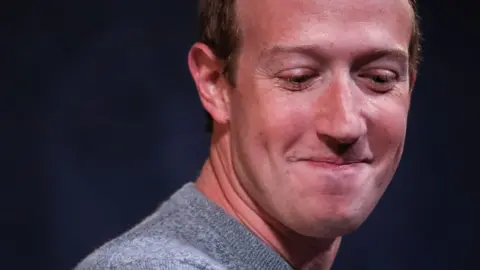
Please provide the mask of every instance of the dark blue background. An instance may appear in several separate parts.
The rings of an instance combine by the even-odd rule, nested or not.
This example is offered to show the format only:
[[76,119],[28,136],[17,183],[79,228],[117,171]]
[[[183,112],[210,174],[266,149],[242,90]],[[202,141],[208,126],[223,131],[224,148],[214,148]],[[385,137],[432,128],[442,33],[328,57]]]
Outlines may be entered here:
[[[70,269],[96,247],[132,226],[155,209],[163,199],[185,182],[194,180],[207,154],[208,137],[204,130],[204,115],[186,64],[187,51],[196,38],[196,1],[123,0],[111,1],[91,1],[32,0],[8,3],[1,12],[2,81],[1,86],[2,127],[0,149],[2,160],[2,183],[0,194],[2,240],[0,245],[1,269]],[[414,93],[404,159],[392,184],[371,217],[356,233],[346,236],[334,269],[480,269],[478,254],[480,201],[478,187],[479,76],[479,1],[438,1],[420,2],[424,40],[424,59]]]

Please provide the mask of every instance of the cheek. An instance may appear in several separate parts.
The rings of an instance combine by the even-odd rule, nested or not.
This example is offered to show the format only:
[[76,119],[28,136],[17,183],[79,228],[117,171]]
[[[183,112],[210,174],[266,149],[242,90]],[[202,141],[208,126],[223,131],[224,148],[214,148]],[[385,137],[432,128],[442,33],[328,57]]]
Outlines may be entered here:
[[368,119],[369,131],[368,138],[370,146],[376,158],[380,159],[381,161],[396,167],[400,158],[403,148],[406,132],[407,121],[409,106],[409,95],[395,96],[391,96],[387,95],[371,101],[369,111]]
[[[263,197],[270,197],[266,194],[282,192],[275,188],[274,182],[282,181],[289,172],[285,172],[285,154],[300,138],[308,122],[305,118],[305,114],[300,107],[292,107],[292,100],[284,96],[277,90],[265,89],[250,89],[249,95],[245,94],[232,102],[236,103],[232,108],[232,138],[233,154],[236,161],[237,174],[243,183],[248,190],[250,194],[256,194],[257,199],[262,200]],[[259,92],[263,94],[254,94]]]
[[309,115],[305,106],[296,106],[295,100],[289,95],[278,90],[271,90],[267,87],[262,87],[262,85],[258,85],[249,89],[238,95],[232,101],[231,123],[236,126],[232,126],[232,131],[238,134],[238,138],[244,141],[248,141],[249,145],[244,145],[248,148],[262,148],[268,152],[276,152],[276,154],[289,148],[298,139],[309,122],[306,116]]
[[281,102],[279,102],[267,107],[263,107],[261,111],[258,115],[251,116],[261,121],[259,128],[261,131],[258,135],[258,139],[262,141],[266,146],[270,153],[274,153],[278,156],[282,156],[289,149],[299,140],[303,133],[307,124],[304,114],[298,110]]

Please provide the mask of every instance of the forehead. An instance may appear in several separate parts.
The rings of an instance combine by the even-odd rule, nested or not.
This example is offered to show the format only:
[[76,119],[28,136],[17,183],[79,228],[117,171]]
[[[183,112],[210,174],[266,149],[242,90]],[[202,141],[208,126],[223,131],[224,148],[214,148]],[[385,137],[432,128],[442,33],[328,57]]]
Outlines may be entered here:
[[413,13],[408,0],[243,0],[237,2],[237,17],[242,33],[242,40],[243,46],[252,49],[260,49],[280,45],[297,46],[329,46],[333,49],[352,49],[350,48],[340,48],[341,46],[371,49],[367,47],[401,47],[407,52],[413,21]]

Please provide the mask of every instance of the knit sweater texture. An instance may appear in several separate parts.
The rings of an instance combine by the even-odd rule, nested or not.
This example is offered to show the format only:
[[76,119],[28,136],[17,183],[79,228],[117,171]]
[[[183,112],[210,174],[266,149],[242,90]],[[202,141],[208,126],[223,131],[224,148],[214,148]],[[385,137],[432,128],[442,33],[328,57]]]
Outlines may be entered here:
[[76,266],[74,270],[88,270],[111,269],[121,270],[134,269],[138,270],[165,269],[185,270],[202,269],[208,270],[233,269],[292,270],[288,263],[278,254],[248,229],[203,195],[193,183],[187,183],[162,204],[153,214],[127,232],[103,245],[88,256]]

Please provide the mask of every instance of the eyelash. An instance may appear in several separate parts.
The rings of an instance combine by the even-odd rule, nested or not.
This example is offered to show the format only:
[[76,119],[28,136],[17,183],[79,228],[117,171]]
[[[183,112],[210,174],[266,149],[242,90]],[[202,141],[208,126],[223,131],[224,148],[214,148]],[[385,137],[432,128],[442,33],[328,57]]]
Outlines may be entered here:
[[[399,77],[397,73],[393,71],[389,70],[381,70],[381,72],[389,74],[380,74],[377,72],[365,72],[358,75],[358,76],[368,88],[375,92],[383,93],[391,90],[395,87],[395,83],[398,82]],[[318,74],[312,72],[308,74],[294,75],[278,76],[282,87],[290,91],[300,91],[305,90],[310,87],[314,83],[314,79],[318,77]]]
[[359,77],[363,79],[366,79],[367,86],[371,89],[376,92],[387,92],[391,90],[395,87],[395,84],[398,80],[398,74],[392,71],[385,71],[392,74],[375,74],[371,73],[361,74]]
[[308,74],[297,75],[285,76],[278,76],[279,80],[282,85],[282,87],[290,91],[301,91],[306,89],[311,85],[313,81],[313,80],[319,75],[314,73],[310,73]]

